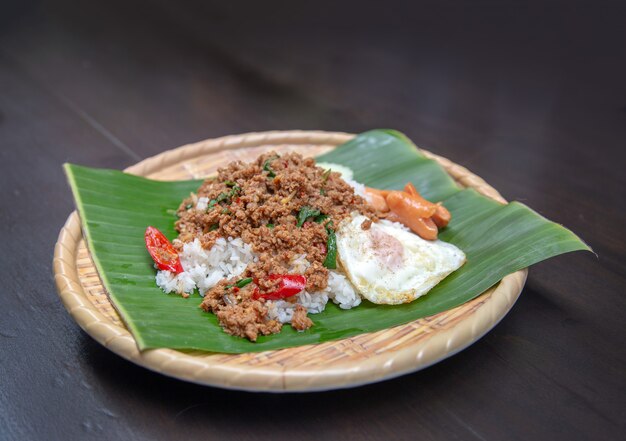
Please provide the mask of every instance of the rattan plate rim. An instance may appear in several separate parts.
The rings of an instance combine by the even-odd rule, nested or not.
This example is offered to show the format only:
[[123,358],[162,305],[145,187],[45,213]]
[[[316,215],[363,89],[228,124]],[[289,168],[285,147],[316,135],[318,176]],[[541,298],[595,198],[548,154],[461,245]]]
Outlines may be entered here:
[[[224,388],[251,391],[292,392],[318,391],[352,387],[384,380],[419,370],[438,362],[462,350],[479,339],[497,324],[508,312],[519,296],[526,280],[527,270],[522,270],[507,276],[496,286],[472,301],[472,312],[450,328],[432,333],[429,338],[399,349],[378,351],[356,361],[335,362],[323,368],[282,366],[260,367],[248,362],[224,364],[217,360],[217,354],[186,353],[170,349],[157,349],[139,352],[134,339],[127,329],[114,323],[97,309],[84,292],[76,264],[78,248],[82,241],[82,232],[78,214],[73,212],[62,229],[55,247],[53,266],[55,280],[60,298],[70,314],[83,330],[104,346],[119,355],[139,365],[160,373],[186,381]],[[126,169],[129,173],[156,178],[161,170],[227,149],[275,145],[323,145],[334,146],[347,141],[355,135],[335,132],[293,130],[251,133],[221,137],[183,146],[144,160]],[[500,194],[483,180],[466,169],[446,159],[422,150],[427,155],[438,161],[459,184],[476,190],[504,203]],[[289,348],[280,351],[291,351],[296,358],[300,348]],[[467,307],[462,305],[455,309]]]

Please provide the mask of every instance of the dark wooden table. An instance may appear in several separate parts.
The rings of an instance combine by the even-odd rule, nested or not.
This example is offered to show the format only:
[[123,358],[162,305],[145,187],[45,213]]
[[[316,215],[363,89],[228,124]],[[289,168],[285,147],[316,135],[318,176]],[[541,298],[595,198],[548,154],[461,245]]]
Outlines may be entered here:
[[[260,440],[381,439],[537,440],[624,439],[626,432],[626,267],[625,263],[626,185],[626,9],[623,2],[557,2],[479,1],[386,2],[368,6],[360,2],[181,2],[112,0],[105,2],[3,2],[0,14],[0,221],[2,236],[0,319],[0,438],[9,440],[142,439]],[[376,127],[391,127],[406,132],[417,144],[464,165],[487,180],[508,198],[520,200],[579,234],[597,252],[561,256],[533,267],[523,294],[509,315],[490,333],[469,349],[429,369],[379,384],[327,393],[280,395],[234,392],[188,384],[141,369],[101,347],[78,327],[58,300],[52,276],[52,253],[57,233],[74,206],[60,166],[64,161],[120,169],[169,148],[210,137],[259,130],[303,128],[357,132]]]

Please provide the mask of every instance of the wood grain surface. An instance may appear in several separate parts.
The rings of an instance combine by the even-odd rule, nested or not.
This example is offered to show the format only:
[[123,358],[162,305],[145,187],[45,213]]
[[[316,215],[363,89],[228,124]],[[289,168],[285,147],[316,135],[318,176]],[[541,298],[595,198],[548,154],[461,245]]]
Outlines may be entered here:
[[[625,5],[620,2],[417,1],[365,5],[361,2],[128,1],[86,2],[4,1],[0,21],[0,228],[5,251],[1,256],[0,385],[0,439],[16,440],[131,439],[308,439],[619,440],[626,431],[625,277],[626,165],[626,52]],[[59,229],[74,206],[60,166],[64,161],[119,169],[174,146],[226,134],[275,129],[319,129],[357,132],[375,127],[391,127],[403,131],[421,146],[470,168],[511,200],[518,199],[579,234],[598,254],[569,254],[532,267],[523,293],[508,317],[473,347],[427,370],[387,382],[352,390],[287,396],[233,392],[187,384],[141,369],[109,352],[80,330],[58,300],[51,274],[52,249]]]

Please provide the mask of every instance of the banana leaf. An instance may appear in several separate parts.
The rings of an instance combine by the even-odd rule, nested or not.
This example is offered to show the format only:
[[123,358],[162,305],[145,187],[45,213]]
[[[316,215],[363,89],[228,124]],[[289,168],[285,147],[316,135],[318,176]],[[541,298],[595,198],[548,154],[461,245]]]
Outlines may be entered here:
[[359,135],[349,142],[319,157],[320,161],[337,163],[350,167],[354,172],[354,179],[376,188],[399,189],[411,181],[427,199],[443,202],[452,214],[452,221],[439,237],[460,247],[467,254],[467,263],[444,280],[426,295],[409,304],[394,306],[375,305],[366,301],[354,309],[342,310],[330,302],[324,312],[310,316],[316,325],[301,333],[286,325],[280,334],[259,337],[256,343],[224,333],[215,316],[198,308],[201,298],[196,294],[186,299],[176,295],[166,295],[155,285],[155,268],[145,248],[143,236],[146,226],[154,225],[171,239],[176,236],[174,212],[181,200],[200,185],[201,181],[166,182],[151,180],[113,170],[98,169],[66,164],[65,169],[80,215],[84,233],[95,264],[111,300],[142,350],[161,347],[229,353],[238,353],[278,349],[344,338],[362,333],[381,330],[453,308],[474,298],[509,274],[556,255],[577,250],[591,250],[579,238],[567,229],[544,218],[521,203],[514,202],[504,205],[487,198],[470,189],[461,189],[437,163],[423,156],[403,134],[388,130],[374,130]]

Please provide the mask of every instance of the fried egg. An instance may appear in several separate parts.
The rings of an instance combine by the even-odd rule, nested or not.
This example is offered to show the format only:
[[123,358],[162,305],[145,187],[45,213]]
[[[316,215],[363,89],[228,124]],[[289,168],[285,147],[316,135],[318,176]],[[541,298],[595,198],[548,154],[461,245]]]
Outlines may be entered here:
[[368,230],[363,230],[360,225],[368,219],[362,215],[356,215],[340,224],[336,233],[338,258],[348,278],[363,297],[376,304],[397,304],[408,303],[424,295],[446,277],[464,264],[466,256],[460,249],[453,245],[440,240],[430,241],[425,240],[399,224],[383,220],[372,224]]

